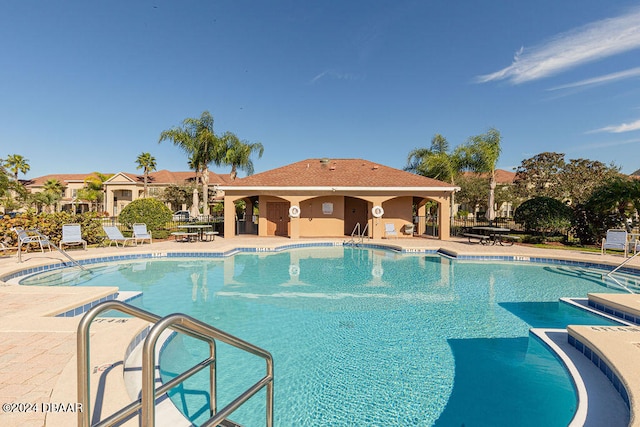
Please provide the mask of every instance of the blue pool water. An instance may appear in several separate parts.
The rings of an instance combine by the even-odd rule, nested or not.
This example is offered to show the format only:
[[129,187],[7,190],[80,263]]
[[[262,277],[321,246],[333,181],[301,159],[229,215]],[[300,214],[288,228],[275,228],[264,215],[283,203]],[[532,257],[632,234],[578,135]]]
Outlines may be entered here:
[[[337,247],[294,250],[267,254],[239,254],[229,258],[137,261],[96,267],[94,276],[56,271],[23,280],[23,284],[51,284],[76,280],[82,285],[117,286],[122,290],[141,290],[145,294],[137,304],[162,316],[174,312],[186,313],[272,352],[275,365],[275,425],[282,426],[514,426],[565,426],[570,422],[577,405],[572,382],[554,355],[527,331],[532,327],[564,327],[568,324],[612,324],[608,321],[557,301],[561,297],[585,297],[588,292],[618,292],[604,286],[599,273],[582,268],[522,263],[494,263],[450,260],[436,255],[400,255],[391,251]],[[222,344],[218,346],[219,409],[264,375],[264,361]],[[160,364],[166,379],[207,357],[207,348],[197,341],[179,336],[168,342]],[[184,388],[171,396],[175,403],[196,422],[201,422],[208,397],[206,372],[187,381]],[[264,391],[230,418],[246,426],[264,426]]]

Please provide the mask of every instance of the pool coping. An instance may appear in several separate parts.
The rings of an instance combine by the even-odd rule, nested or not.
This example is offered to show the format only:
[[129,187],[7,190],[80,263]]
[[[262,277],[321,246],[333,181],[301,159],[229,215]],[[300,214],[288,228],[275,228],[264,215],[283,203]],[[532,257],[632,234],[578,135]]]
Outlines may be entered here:
[[[188,251],[175,251],[145,252],[117,255],[109,255],[93,258],[81,258],[77,260],[78,264],[83,267],[88,265],[131,260],[143,260],[163,258],[220,258],[229,257],[241,253],[276,253],[300,248],[347,247],[353,246],[358,248],[388,250],[408,255],[438,255],[443,257],[460,261],[488,261],[511,262],[523,262],[572,266],[603,269],[611,268],[612,264],[601,262],[593,262],[552,257],[541,257],[522,255],[469,255],[443,248],[435,249],[428,249],[406,248],[396,245],[380,243],[366,243],[354,245],[349,245],[344,242],[318,242],[312,243],[289,244],[273,247],[237,247],[223,252],[201,251],[192,252]],[[16,279],[21,277],[43,272],[76,267],[72,262],[60,262],[40,265],[23,269],[17,269],[0,276],[0,282],[10,283]],[[630,266],[625,266],[617,270],[622,273],[633,274],[640,274],[640,267]]]

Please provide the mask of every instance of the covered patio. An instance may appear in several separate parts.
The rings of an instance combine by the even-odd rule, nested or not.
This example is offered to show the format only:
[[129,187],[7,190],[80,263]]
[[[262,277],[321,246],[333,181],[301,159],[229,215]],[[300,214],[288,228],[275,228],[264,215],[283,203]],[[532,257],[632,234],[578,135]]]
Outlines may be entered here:
[[309,159],[237,180],[219,188],[224,191],[224,234],[226,239],[239,234],[235,202],[241,200],[245,201],[245,227],[249,227],[248,221],[257,224],[257,236],[281,236],[296,239],[306,237],[338,237],[352,234],[358,223],[361,232],[371,238],[385,238],[385,224],[392,224],[399,237],[425,234],[425,223],[419,223],[414,228],[414,217],[425,217],[427,202],[437,202],[439,240],[449,240],[451,196],[458,188],[444,182],[428,178],[361,159],[324,159]]

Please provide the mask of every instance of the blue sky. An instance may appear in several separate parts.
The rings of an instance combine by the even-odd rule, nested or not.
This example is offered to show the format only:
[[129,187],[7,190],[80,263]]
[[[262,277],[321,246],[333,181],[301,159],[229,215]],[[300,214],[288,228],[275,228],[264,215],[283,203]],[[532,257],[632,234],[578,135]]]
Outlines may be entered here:
[[[609,0],[463,1],[235,1],[0,1],[0,158],[15,153],[25,156],[32,167],[26,178],[53,173],[136,172],[135,158],[148,151],[157,159],[158,169],[188,170],[186,156],[169,142],[158,143],[159,133],[207,110],[214,116],[216,132],[232,131],[242,139],[265,145],[263,158],[254,158],[256,173],[312,157],[363,158],[396,168],[405,167],[408,153],[415,147],[428,147],[434,134],[441,133],[454,147],[494,126],[502,133],[502,153],[497,167],[510,170],[527,158],[544,151],[564,152],[567,159],[586,158],[619,165],[626,174],[640,168],[640,7],[637,2]],[[228,174],[229,167],[212,169]]]

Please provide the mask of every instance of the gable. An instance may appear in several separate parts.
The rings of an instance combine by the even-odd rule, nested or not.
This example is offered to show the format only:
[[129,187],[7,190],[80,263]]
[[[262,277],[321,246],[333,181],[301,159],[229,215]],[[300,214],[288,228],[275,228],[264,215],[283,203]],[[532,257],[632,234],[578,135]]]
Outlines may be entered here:
[[122,183],[128,184],[135,183],[135,181],[130,177],[126,174],[122,172],[118,172],[120,173],[117,173],[106,181],[105,180],[105,184]]

